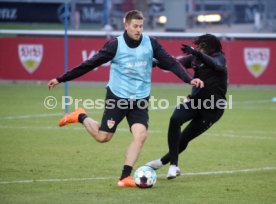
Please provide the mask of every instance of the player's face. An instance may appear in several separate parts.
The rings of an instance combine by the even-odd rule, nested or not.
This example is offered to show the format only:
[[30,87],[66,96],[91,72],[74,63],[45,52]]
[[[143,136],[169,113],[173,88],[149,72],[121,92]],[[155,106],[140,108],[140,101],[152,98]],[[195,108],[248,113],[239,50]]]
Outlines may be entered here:
[[206,53],[206,43],[201,43],[196,47],[197,49],[198,50],[201,52]]
[[208,55],[209,55],[214,51],[212,49],[208,48],[207,44],[203,42],[202,44],[201,42],[197,48],[199,51]]
[[131,39],[136,40],[138,41],[140,38],[143,31],[143,20],[134,19],[130,20],[131,21],[125,23],[125,30],[126,30],[128,35]]

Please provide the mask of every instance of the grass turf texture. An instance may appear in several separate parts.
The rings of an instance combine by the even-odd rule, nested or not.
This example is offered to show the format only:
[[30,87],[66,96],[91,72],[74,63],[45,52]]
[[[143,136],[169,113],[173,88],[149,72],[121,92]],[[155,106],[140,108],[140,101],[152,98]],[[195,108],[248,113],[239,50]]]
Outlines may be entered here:
[[[61,97],[64,93],[63,86],[56,87],[53,91],[48,91],[46,84],[37,85],[33,84],[0,84],[0,164],[0,203],[167,203],[276,203],[276,162],[275,158],[276,134],[275,119],[276,103],[271,102],[272,97],[276,96],[275,87],[230,87],[228,93],[233,98],[233,109],[226,111],[222,119],[203,135],[191,142],[187,149],[180,157],[179,163],[183,175],[174,180],[166,180],[168,165],[157,171],[158,178],[157,183],[152,189],[126,188],[120,188],[116,186],[117,180],[121,172],[126,148],[131,139],[126,120],[119,125],[118,130],[110,143],[100,144],[92,140],[80,124],[75,124],[61,128],[57,128],[58,121],[64,112],[61,108]],[[159,100],[168,98],[171,107],[165,110],[150,110],[150,121],[149,136],[138,160],[135,169],[149,161],[158,158],[167,151],[167,129],[169,118],[176,103],[176,96],[189,94],[190,86],[168,85],[153,85],[152,95]],[[74,98],[81,99],[93,99],[104,98],[105,93],[104,84],[78,84],[72,83],[68,94]],[[57,108],[50,110],[46,109],[43,104],[44,98],[49,95],[54,96],[59,100]],[[87,113],[92,117],[100,121],[103,110],[91,110]],[[224,173],[229,170],[257,169],[249,172]],[[188,173],[210,172],[206,175]],[[274,167],[269,170],[261,169],[264,167]],[[218,171],[225,172],[220,174],[214,174]],[[18,181],[29,181],[25,183],[18,183]],[[69,110],[75,109],[72,104]],[[15,183],[3,183],[8,182],[17,181]]]

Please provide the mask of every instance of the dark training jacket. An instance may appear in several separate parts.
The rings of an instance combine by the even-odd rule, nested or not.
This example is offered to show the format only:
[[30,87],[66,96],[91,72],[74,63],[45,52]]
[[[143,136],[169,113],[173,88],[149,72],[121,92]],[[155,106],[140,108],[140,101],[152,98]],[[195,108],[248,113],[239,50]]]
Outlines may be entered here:
[[201,53],[198,57],[191,55],[180,58],[179,61],[186,69],[194,69],[194,78],[200,78],[204,83],[204,88],[200,89],[195,87],[193,87],[191,95],[188,97],[193,98],[210,99],[211,95],[213,95],[215,100],[222,99],[226,99],[227,85],[228,81],[227,70],[226,60],[223,53],[219,52],[209,55],[211,56]]
[[[85,61],[78,66],[64,74],[63,76],[57,78],[58,82],[64,82],[72,80],[83,75],[101,65],[111,60],[115,57],[118,45],[117,38],[113,38],[106,43],[101,50],[90,59]],[[173,58],[166,52],[155,38],[150,37],[151,44],[153,51],[153,57],[163,64],[162,69],[167,70],[173,72],[177,76],[184,82],[189,83],[192,79],[186,71],[179,62],[178,62]],[[141,42],[142,38],[138,41],[136,41],[128,37],[126,30],[123,35],[126,43],[130,48],[134,48],[138,47]]]

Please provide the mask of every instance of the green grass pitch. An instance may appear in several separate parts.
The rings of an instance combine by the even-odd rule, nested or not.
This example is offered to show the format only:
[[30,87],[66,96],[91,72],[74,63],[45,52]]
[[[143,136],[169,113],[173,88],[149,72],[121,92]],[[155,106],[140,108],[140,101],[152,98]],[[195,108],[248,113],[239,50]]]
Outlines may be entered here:
[[[232,95],[232,109],[227,109],[222,119],[208,131],[190,143],[187,149],[180,157],[179,164],[183,175],[173,180],[167,180],[165,176],[168,169],[168,165],[157,171],[158,177],[156,185],[150,189],[128,188],[120,188],[116,186],[118,176],[120,175],[126,149],[131,139],[125,119],[120,125],[113,139],[109,143],[101,144],[93,141],[80,124],[74,124],[61,128],[57,126],[58,121],[64,112],[61,106],[61,97],[64,92],[62,84],[49,92],[46,84],[21,84],[1,83],[0,91],[0,203],[104,203],[158,203],[162,204],[179,203],[241,203],[245,204],[260,203],[276,203],[276,127],[275,121],[276,105],[271,99],[276,96],[275,87],[229,87],[228,96]],[[190,92],[190,86],[170,85],[153,85],[152,95],[159,100],[168,99],[171,106],[165,110],[150,110],[149,135],[136,165],[135,169],[149,161],[158,158],[167,151],[167,128],[169,119],[175,105],[177,96],[186,95]],[[70,83],[69,95],[75,99],[103,99],[105,94],[104,84],[84,84]],[[57,98],[58,106],[51,110],[44,107],[44,98],[50,95]],[[102,110],[88,109],[88,115],[100,121]],[[70,105],[70,110],[74,110],[74,105]]]

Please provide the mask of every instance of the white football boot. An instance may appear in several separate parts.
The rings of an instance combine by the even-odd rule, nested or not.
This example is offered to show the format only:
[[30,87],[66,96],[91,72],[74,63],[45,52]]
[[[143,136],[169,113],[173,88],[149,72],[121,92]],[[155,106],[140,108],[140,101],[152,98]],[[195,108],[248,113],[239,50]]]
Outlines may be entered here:
[[146,166],[148,166],[154,169],[155,170],[156,170],[160,169],[163,165],[160,159],[156,159],[158,160],[149,161],[151,162],[146,163]]
[[177,174],[177,166],[175,165],[170,165],[167,175],[167,179],[172,179],[176,178]]
[[180,176],[181,174],[181,172],[179,167],[175,165],[170,165],[167,176],[167,179],[173,179],[177,177],[175,176]]

